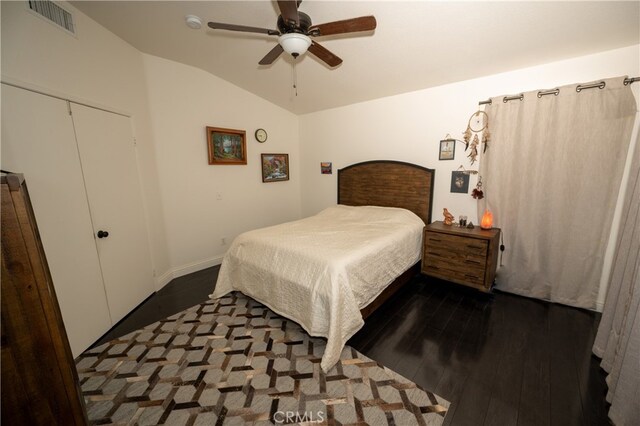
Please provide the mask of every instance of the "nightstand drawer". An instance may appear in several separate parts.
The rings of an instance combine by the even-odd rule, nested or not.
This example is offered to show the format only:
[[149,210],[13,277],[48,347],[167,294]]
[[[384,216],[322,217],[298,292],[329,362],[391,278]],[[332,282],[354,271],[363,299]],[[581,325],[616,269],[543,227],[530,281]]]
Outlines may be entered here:
[[464,249],[441,247],[443,246],[437,246],[432,244],[424,247],[424,254],[425,258],[444,259],[448,262],[462,265],[463,264],[467,264],[471,266],[477,265],[483,268],[486,262],[486,248],[484,253],[478,254],[471,251],[465,251]]
[[449,276],[455,277],[459,280],[465,280],[478,281],[474,283],[482,284],[484,280],[486,259],[476,260],[475,258],[471,259],[466,258],[462,255],[454,257],[450,256],[446,257],[439,256],[432,253],[426,253],[424,257],[425,267],[425,271],[433,270],[434,271],[440,271],[440,275],[447,274],[445,278]]
[[469,270],[469,271],[458,269],[453,269],[451,265],[441,265],[434,262],[430,262],[423,266],[423,273],[439,278],[461,284],[470,284],[480,286],[484,286],[484,270],[480,271]]
[[432,232],[426,232],[425,241],[425,248],[429,248],[429,250],[441,252],[447,252],[462,253],[470,255],[476,255],[482,258],[486,258],[487,253],[488,243],[486,240],[474,239],[442,233]]

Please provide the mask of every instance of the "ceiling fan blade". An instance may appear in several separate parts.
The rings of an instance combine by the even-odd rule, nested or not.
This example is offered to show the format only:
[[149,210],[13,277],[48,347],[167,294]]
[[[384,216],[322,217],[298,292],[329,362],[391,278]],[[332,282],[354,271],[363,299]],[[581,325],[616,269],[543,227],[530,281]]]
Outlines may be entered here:
[[312,40],[312,43],[308,49],[309,53],[310,52],[321,60],[328,64],[330,67],[334,67],[342,63],[342,59],[338,57],[328,50],[319,44]]
[[213,22],[208,22],[208,26],[213,29],[219,29],[226,30],[243,32],[260,33],[270,35],[280,35],[280,31],[270,29],[255,27],[245,26],[232,24]]
[[282,17],[286,23],[293,23],[297,26],[299,26],[298,4],[297,0],[278,0],[278,4]]
[[348,33],[374,30],[376,28],[377,24],[376,20],[374,16],[364,16],[361,17],[315,25],[311,26],[308,31],[308,34],[312,36],[323,36]]
[[280,44],[277,44],[272,50],[266,54],[259,63],[261,65],[269,65],[273,63],[280,55],[284,50]]

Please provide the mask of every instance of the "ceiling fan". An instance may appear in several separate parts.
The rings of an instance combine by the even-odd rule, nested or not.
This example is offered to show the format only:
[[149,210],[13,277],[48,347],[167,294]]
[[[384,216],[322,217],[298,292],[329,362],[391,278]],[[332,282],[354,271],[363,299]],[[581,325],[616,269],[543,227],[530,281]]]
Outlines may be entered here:
[[286,52],[296,58],[308,51],[331,67],[337,67],[343,60],[310,38],[317,37],[373,30],[376,28],[376,21],[374,16],[366,16],[316,25],[312,25],[311,18],[306,14],[297,10],[301,0],[278,0],[277,2],[281,13],[277,21],[277,30],[215,22],[209,22],[208,26],[213,29],[258,33],[274,36],[279,36],[278,43],[258,64],[263,65],[270,65],[279,57],[282,52]]

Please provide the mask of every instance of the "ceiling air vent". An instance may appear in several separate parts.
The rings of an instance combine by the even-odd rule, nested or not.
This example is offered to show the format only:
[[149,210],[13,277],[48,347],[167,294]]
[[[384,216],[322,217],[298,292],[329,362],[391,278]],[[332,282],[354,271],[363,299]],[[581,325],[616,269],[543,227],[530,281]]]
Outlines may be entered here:
[[46,0],[28,1],[28,5],[29,9],[70,33],[75,35],[75,29],[73,21],[73,15],[62,7],[52,1]]

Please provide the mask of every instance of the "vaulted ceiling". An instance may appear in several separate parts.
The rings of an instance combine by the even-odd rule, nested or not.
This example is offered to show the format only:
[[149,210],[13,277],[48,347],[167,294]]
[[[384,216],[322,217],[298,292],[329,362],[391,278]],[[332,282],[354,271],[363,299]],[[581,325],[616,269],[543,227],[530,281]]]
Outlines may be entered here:
[[[276,1],[260,1],[76,1],[70,2],[93,19],[143,52],[200,68],[228,81],[297,114],[302,114],[368,100],[632,45],[640,44],[640,1],[564,2],[536,1],[532,2],[372,1],[328,1],[304,0],[298,9],[309,15],[315,24],[368,15],[377,17],[376,31],[344,36],[330,36],[315,39],[345,61],[333,70],[308,53],[295,60],[284,54],[268,67],[257,63],[277,42],[277,37],[271,36],[209,29],[205,22],[212,21],[275,29],[279,11]],[[203,20],[203,27],[196,31],[185,25],[185,15],[197,15]],[[297,82],[297,95],[292,86],[294,75]]]

